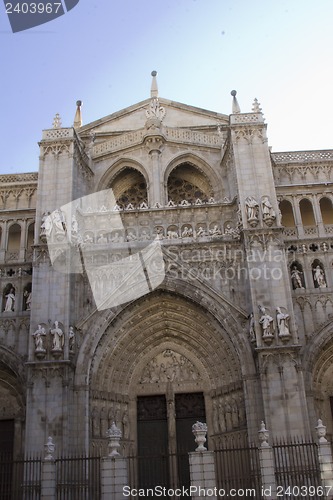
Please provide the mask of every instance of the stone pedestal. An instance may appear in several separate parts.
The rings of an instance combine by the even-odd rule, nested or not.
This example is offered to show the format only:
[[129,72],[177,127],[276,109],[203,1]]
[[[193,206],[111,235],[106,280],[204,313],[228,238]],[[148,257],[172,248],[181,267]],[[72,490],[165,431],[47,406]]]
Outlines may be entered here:
[[190,475],[191,487],[191,496],[193,500],[202,500],[208,498],[216,500],[217,496],[212,493],[216,492],[216,480],[214,456],[214,452],[208,451],[189,452]]
[[128,476],[127,463],[126,459],[120,456],[110,456],[101,459],[101,500],[124,500],[123,487],[128,485]]

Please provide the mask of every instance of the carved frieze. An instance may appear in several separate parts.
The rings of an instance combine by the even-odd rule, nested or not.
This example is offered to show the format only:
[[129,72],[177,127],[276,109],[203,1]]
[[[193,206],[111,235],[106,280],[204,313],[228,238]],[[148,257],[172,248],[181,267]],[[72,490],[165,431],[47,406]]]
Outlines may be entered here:
[[170,382],[191,382],[200,379],[200,375],[193,363],[184,356],[170,349],[166,349],[161,353],[154,357],[147,365],[139,382],[141,384],[165,383]]

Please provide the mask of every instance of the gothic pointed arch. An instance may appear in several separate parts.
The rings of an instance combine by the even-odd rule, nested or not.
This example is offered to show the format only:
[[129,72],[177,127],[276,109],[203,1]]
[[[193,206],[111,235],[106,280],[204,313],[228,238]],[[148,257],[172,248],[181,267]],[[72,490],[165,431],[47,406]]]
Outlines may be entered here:
[[179,205],[184,200],[194,204],[198,198],[203,201],[207,201],[212,198],[219,202],[222,197],[222,190],[221,181],[209,164],[198,156],[193,154],[185,154],[177,157],[170,162],[166,169],[164,177],[164,181],[166,188],[166,199]]
[[131,204],[134,208],[138,208],[143,203],[148,204],[148,191],[149,181],[147,172],[144,168],[138,161],[129,159],[121,159],[111,166],[105,173],[99,183],[98,190],[112,188],[118,206],[122,209],[126,209],[127,206]]

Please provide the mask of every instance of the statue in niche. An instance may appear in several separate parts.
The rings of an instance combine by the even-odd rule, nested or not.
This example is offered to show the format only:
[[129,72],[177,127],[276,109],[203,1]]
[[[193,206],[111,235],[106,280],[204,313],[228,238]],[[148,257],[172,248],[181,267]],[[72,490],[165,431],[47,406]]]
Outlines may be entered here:
[[84,238],[84,242],[85,244],[89,244],[93,243],[93,238],[89,233],[85,235]]
[[65,235],[66,230],[66,226],[65,217],[63,213],[60,209],[58,209],[53,212],[53,224],[52,228],[54,228],[55,232],[56,239],[62,239]]
[[34,339],[35,345],[35,352],[44,352],[46,351],[44,347],[43,341],[43,337],[47,336],[46,335],[46,333],[45,328],[44,328],[39,324],[37,329],[32,335]]
[[220,236],[222,234],[220,229],[219,229],[218,225],[214,225],[213,229],[209,230],[209,234],[214,237],[215,236]]
[[178,238],[178,234],[177,231],[169,230],[167,233],[167,238],[170,239],[176,239]]
[[133,241],[137,240],[137,238],[135,234],[132,230],[129,230],[127,236],[127,241]]
[[108,241],[104,233],[101,233],[97,240],[98,243],[100,244],[104,244],[108,242]]
[[225,417],[222,400],[220,400],[218,408],[219,408],[218,416],[219,418],[219,428],[221,433],[222,433],[226,432],[227,428],[226,427],[226,422]]
[[70,352],[74,352],[75,348],[75,334],[74,329],[71,325],[69,328],[68,338],[69,340],[69,350]]
[[232,411],[232,424],[234,428],[237,428],[239,426],[238,413],[237,403],[233,398],[232,403],[232,407],[231,405]]
[[214,434],[218,434],[219,432],[219,416],[217,402],[215,399],[213,402],[213,428]]
[[276,214],[270,201],[268,196],[264,196],[261,203],[262,207],[262,211],[263,219],[266,224],[266,225],[271,226],[276,218]]
[[123,433],[123,437],[124,439],[128,439],[129,437],[129,418],[127,410],[125,410],[122,419]]
[[249,333],[251,342],[256,342],[255,324],[254,316],[253,311],[249,316]]
[[78,226],[78,222],[76,218],[75,214],[72,214],[71,231],[72,236],[77,236],[78,234],[79,227]]
[[227,431],[231,430],[233,428],[232,415],[232,409],[228,401],[225,404],[225,418]]
[[301,288],[302,289],[304,288],[303,283],[303,272],[302,272],[298,270],[296,265],[292,267],[291,273],[291,277],[293,289]]
[[41,224],[41,229],[40,236],[43,237],[48,237],[51,235],[52,227],[52,222],[49,211],[43,212]]
[[31,310],[32,292],[27,290],[25,290],[23,295],[25,299],[25,310],[29,311]]
[[205,230],[203,226],[200,226],[197,231],[197,237],[202,237],[206,235]]
[[64,342],[64,335],[62,330],[59,326],[59,322],[57,321],[56,320],[54,324],[55,328],[51,329],[51,334],[53,337],[53,342],[52,351],[61,351],[63,350]]
[[7,295],[5,295],[6,300],[4,312],[12,312],[14,311],[15,299],[15,289],[12,287]]
[[188,237],[192,237],[193,235],[193,231],[191,227],[187,226],[185,226],[182,232],[182,236],[183,238]]
[[290,333],[289,326],[290,315],[288,313],[284,313],[282,312],[280,307],[277,307],[276,309],[277,317],[276,315],[277,320],[277,324],[278,332],[279,337],[290,337]]
[[325,276],[324,272],[319,265],[317,265],[314,270],[314,281],[318,288],[326,288],[327,286],[326,279],[325,281]]
[[139,239],[144,240],[150,240],[150,236],[146,230],[143,230],[141,234],[141,238]]
[[261,324],[262,328],[262,333],[263,339],[273,337],[273,318],[268,314],[266,312],[265,308],[261,306],[259,306],[259,310],[261,314],[261,316],[259,320],[259,324]]
[[246,205],[247,219],[251,226],[251,223],[258,222],[259,206],[257,201],[251,196],[250,196],[246,198],[245,203]]

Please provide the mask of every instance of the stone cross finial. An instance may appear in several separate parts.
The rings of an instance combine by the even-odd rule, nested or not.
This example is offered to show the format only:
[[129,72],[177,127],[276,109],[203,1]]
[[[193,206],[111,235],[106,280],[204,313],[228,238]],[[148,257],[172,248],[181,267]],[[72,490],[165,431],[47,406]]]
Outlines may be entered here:
[[49,461],[54,460],[53,454],[55,450],[55,445],[51,436],[49,436],[47,442],[44,446],[45,455],[44,459],[45,461]]
[[151,90],[151,98],[158,97],[158,89],[156,77],[157,75],[157,70],[156,72],[155,70],[151,72],[152,79]]
[[53,121],[53,128],[61,128],[62,124],[61,122],[61,118],[59,114],[60,113],[56,113],[56,114]]

